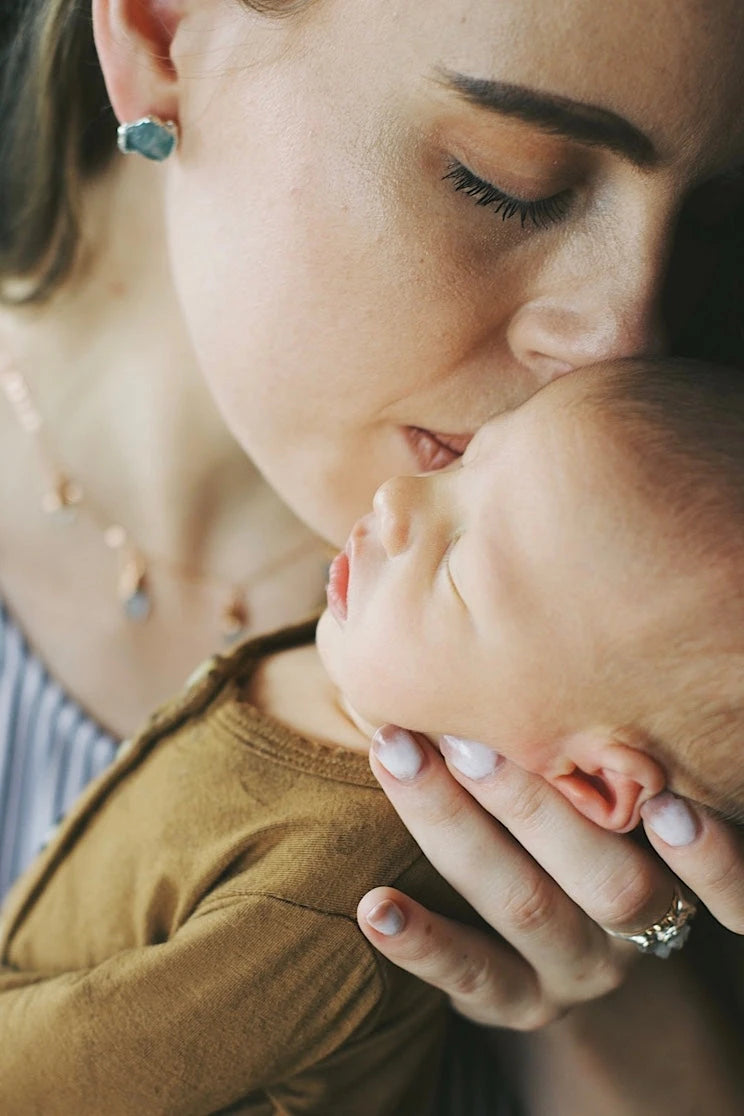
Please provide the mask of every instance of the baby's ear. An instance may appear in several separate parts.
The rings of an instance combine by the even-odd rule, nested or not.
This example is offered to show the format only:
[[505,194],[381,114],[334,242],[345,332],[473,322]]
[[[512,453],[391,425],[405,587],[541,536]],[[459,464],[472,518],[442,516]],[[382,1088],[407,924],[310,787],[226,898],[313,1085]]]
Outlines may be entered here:
[[624,729],[621,734],[601,730],[577,734],[563,741],[561,749],[560,771],[546,778],[566,797],[579,812],[601,827],[621,833],[634,829],[639,823],[641,805],[664,789],[667,779],[659,763],[643,749],[643,738],[629,735]]

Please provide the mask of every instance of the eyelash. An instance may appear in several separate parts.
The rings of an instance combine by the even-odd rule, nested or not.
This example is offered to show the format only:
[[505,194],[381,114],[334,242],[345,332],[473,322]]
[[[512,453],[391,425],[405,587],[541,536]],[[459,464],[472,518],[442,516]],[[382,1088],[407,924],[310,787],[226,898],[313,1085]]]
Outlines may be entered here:
[[519,215],[522,229],[529,220],[536,228],[543,229],[562,220],[568,211],[569,201],[569,191],[563,191],[548,198],[533,200],[520,199],[506,193],[495,186],[479,178],[458,161],[452,161],[443,179],[453,181],[455,192],[463,192],[473,199],[478,206],[493,208],[495,214],[501,214],[502,222]]

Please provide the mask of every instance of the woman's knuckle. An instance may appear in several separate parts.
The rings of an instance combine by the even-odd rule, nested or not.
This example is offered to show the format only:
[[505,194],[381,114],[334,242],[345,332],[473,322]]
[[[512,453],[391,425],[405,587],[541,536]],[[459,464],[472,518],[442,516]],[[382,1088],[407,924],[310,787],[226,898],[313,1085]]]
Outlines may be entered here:
[[616,950],[616,941],[604,934],[595,933],[591,947],[587,946],[583,953],[573,956],[564,973],[564,978],[569,981],[572,1002],[582,1003],[613,992],[622,985],[627,974],[628,964],[628,952]]
[[646,873],[633,873],[625,875],[620,879],[615,876],[614,883],[603,888],[595,903],[597,921],[604,927],[613,930],[628,932],[641,928],[649,922],[648,910],[654,890]]
[[541,1000],[525,1009],[514,1024],[514,1029],[523,1032],[534,1032],[540,1030],[561,1018],[569,1009],[561,1005],[545,1000]]
[[493,998],[493,973],[488,958],[472,955],[468,955],[463,957],[453,978],[452,995],[458,1000],[471,1001],[487,1001]]
[[438,954],[432,947],[431,933],[424,928],[422,930],[408,935],[398,952],[401,959],[405,959],[407,963],[420,969],[426,968],[428,972],[435,970],[438,966]]
[[424,807],[426,822],[440,833],[453,833],[463,828],[464,824],[471,815],[472,801],[466,798],[464,793],[448,793],[443,795]]
[[589,1000],[610,994],[622,986],[627,975],[627,966],[608,948],[605,956],[595,963],[585,982],[585,994],[584,999]]
[[510,799],[508,812],[512,820],[528,828],[534,827],[542,816],[546,793],[545,788],[539,781],[527,780]]
[[536,876],[531,879],[521,880],[518,887],[505,897],[504,908],[504,915],[513,931],[520,934],[527,934],[543,929],[550,921],[555,907],[555,885],[550,881]]
[[620,989],[626,980],[628,967],[627,963],[621,964],[618,959],[613,958],[607,960],[606,964],[602,967],[600,974],[601,979],[600,986],[600,994],[607,995]]

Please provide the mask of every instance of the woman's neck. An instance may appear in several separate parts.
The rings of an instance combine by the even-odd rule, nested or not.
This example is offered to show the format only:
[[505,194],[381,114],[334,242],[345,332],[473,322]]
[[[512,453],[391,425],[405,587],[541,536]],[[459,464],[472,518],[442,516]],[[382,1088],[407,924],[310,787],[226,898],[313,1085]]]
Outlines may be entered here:
[[[255,522],[257,508],[270,501],[265,484],[227,431],[198,372],[169,274],[157,168],[135,159],[120,162],[88,190],[83,221],[83,247],[75,274],[52,301],[40,307],[1,312],[0,343],[24,374],[46,426],[47,439],[58,460],[112,518],[121,521],[146,550],[178,560],[187,554],[191,565],[210,568],[220,560],[226,567],[216,571],[227,578],[244,573],[235,524]],[[236,551],[231,555],[228,537],[235,539]]]
[[[116,734],[129,735],[150,710],[176,689],[198,661],[219,646],[240,586],[237,622],[245,622],[245,635],[268,630],[306,615],[320,602],[328,551],[272,492],[228,433],[200,378],[170,279],[156,167],[135,159],[121,160],[87,192],[83,249],[76,273],[54,298],[40,307],[0,311],[0,353],[9,355],[25,378],[43,422],[48,456],[83,488],[83,504],[75,521],[63,528],[39,513],[42,479],[36,447],[0,396],[0,591],[51,673],[91,714]],[[101,525],[120,524],[145,562],[151,611],[146,623],[134,622],[121,605],[134,586],[122,582],[121,558],[108,550]]]

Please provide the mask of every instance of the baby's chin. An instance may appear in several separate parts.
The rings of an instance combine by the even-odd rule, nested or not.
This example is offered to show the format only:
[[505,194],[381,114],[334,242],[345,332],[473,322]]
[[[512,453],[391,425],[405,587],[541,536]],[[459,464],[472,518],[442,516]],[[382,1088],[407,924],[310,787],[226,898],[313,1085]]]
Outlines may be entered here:
[[334,685],[339,686],[341,681],[339,673],[334,666],[339,663],[342,652],[342,634],[337,622],[327,606],[320,616],[316,629],[315,641],[318,654],[324,669]]
[[365,705],[347,694],[342,669],[344,661],[343,632],[337,621],[327,607],[321,615],[316,630],[316,649],[324,670],[336,690],[338,706],[357,729],[370,739],[384,721],[363,709]]
[[339,704],[342,710],[355,727],[370,741],[380,727],[382,727],[382,722],[378,720],[370,720],[358,711],[347,697],[339,689],[338,694]]

